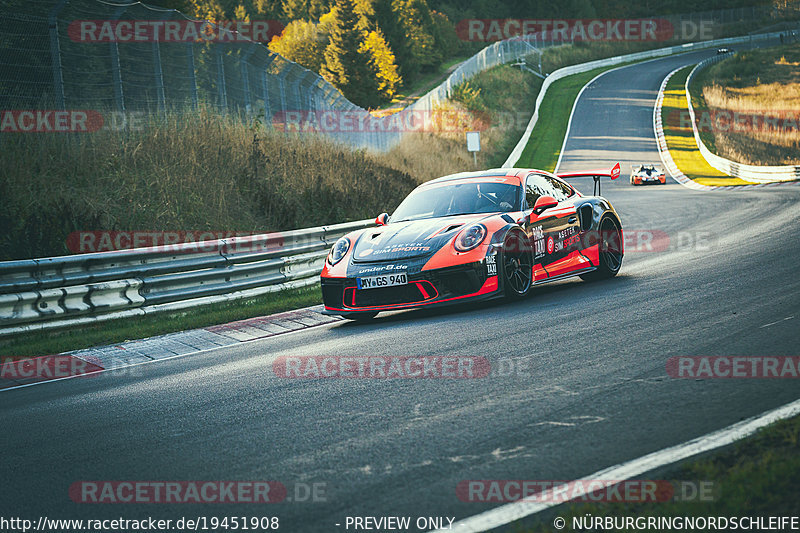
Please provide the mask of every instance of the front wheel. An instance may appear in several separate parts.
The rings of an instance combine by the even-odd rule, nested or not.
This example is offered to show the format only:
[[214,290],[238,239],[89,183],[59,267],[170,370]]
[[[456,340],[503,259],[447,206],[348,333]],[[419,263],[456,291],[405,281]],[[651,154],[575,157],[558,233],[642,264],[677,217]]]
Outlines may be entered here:
[[530,251],[525,238],[515,232],[506,237],[503,248],[500,274],[503,280],[503,286],[506,297],[513,299],[521,298],[527,295],[532,285],[532,260]]
[[588,281],[593,281],[611,278],[615,276],[620,270],[623,256],[622,235],[620,228],[616,221],[610,217],[604,217],[600,224],[600,239],[599,264],[597,269],[589,273],[580,275],[581,279]]

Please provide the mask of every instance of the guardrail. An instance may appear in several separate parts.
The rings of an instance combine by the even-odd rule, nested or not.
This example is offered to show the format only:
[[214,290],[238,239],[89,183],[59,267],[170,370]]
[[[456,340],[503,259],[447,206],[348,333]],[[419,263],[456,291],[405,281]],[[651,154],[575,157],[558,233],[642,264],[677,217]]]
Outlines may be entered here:
[[0,336],[24,332],[186,307],[273,292],[289,286],[309,285],[316,282],[329,249],[338,238],[351,231],[372,225],[372,219],[347,223],[276,233],[118,251],[26,260],[0,262]]
[[519,159],[528,141],[538,119],[540,106],[549,87],[558,80],[571,75],[590,71],[601,67],[612,66],[643,59],[653,59],[679,53],[734,44],[747,43],[766,40],[778,39],[783,32],[769,33],[727,38],[680,45],[609,58],[561,68],[548,75],[541,88],[535,103],[535,109],[523,135],[503,165],[503,167],[513,167]]
[[697,64],[692,70],[687,78],[685,85],[685,91],[688,105],[689,117],[692,123],[694,137],[699,151],[708,164],[719,171],[731,176],[758,183],[766,183],[784,181],[791,181],[800,179],[800,166],[785,165],[781,166],[762,166],[742,164],[722,157],[709,150],[700,137],[690,92],[690,85],[695,76],[700,70],[725,59],[733,54],[724,54],[707,59]]

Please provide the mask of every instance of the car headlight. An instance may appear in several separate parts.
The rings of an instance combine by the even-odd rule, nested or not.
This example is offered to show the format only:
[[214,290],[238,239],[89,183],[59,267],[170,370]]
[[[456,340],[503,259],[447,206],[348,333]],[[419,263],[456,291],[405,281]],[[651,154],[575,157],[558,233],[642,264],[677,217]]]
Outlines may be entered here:
[[342,237],[335,243],[330,252],[327,259],[330,265],[335,265],[345,256],[349,249],[351,244],[349,239],[345,237]]
[[453,245],[458,252],[465,252],[473,249],[483,242],[487,233],[486,227],[481,224],[473,224],[458,234]]

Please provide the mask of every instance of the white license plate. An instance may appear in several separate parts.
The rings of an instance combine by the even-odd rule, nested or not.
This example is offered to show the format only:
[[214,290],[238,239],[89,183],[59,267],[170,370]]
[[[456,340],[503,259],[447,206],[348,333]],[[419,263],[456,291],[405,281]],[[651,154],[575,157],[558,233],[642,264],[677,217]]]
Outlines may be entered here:
[[398,273],[361,278],[357,278],[357,288],[362,290],[402,285],[408,284],[407,274],[403,273]]

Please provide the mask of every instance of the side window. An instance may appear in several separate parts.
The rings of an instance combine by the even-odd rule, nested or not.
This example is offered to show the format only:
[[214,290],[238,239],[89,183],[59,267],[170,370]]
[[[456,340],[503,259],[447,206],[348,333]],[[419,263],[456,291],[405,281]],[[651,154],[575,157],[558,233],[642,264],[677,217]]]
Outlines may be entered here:
[[532,208],[535,204],[536,200],[541,196],[552,196],[560,201],[559,197],[564,195],[558,193],[545,176],[538,174],[530,174],[526,179],[525,191],[528,208]]
[[569,185],[556,178],[547,176],[547,180],[556,191],[558,195],[554,196],[559,202],[564,200],[573,194],[573,192]]

